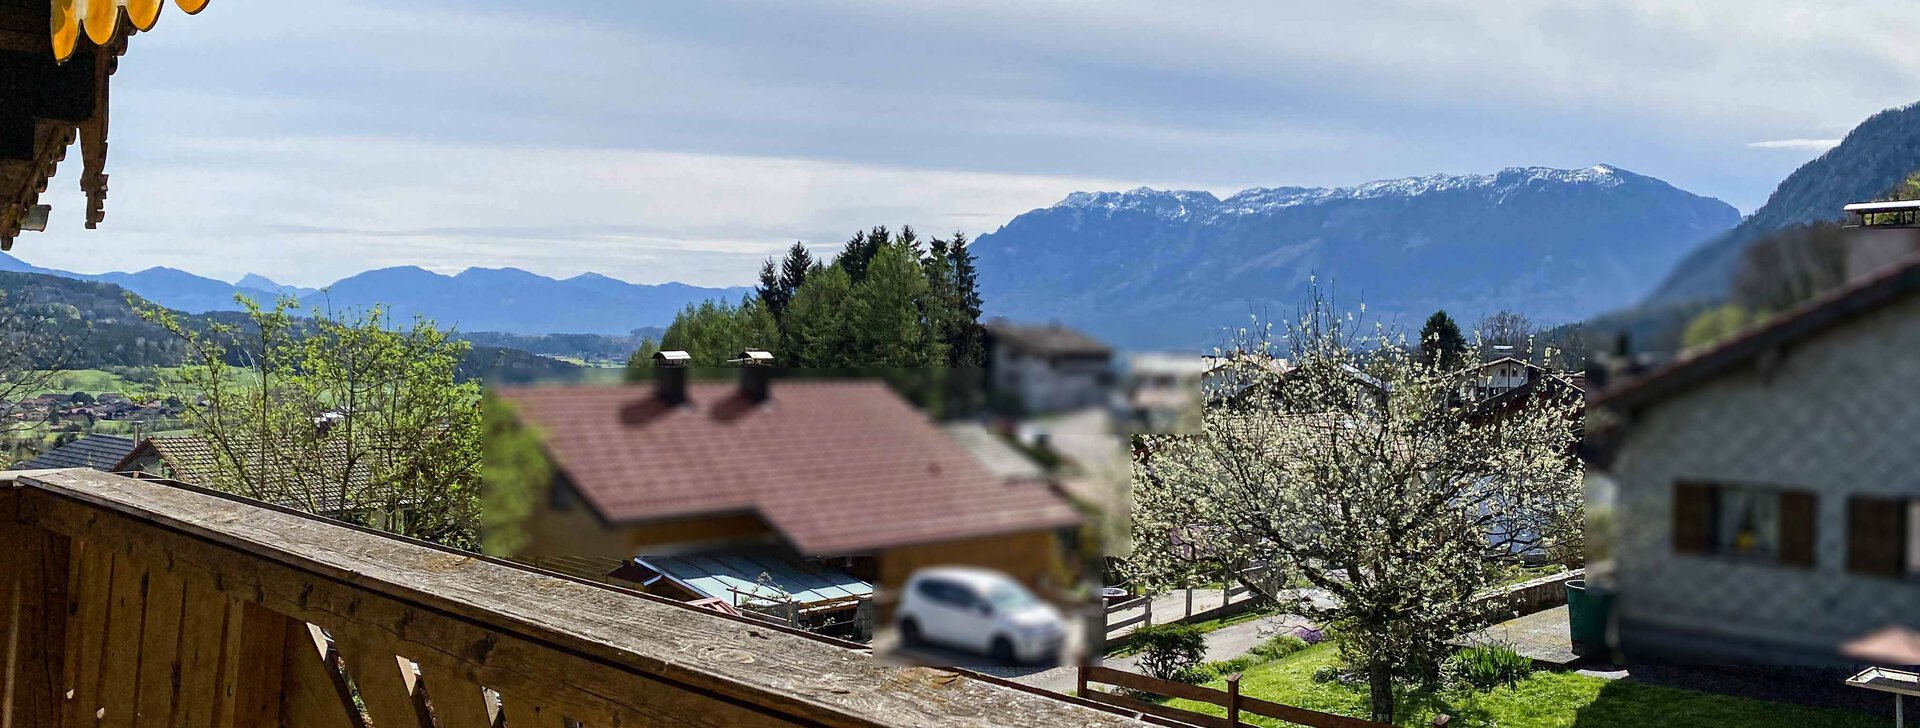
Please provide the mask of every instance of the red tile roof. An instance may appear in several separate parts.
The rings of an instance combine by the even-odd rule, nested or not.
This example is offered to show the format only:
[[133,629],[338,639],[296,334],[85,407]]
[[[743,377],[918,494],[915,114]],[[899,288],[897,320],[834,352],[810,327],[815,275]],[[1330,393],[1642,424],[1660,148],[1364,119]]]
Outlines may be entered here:
[[878,381],[779,380],[766,404],[754,405],[739,395],[734,383],[688,382],[688,407],[666,408],[646,385],[501,388],[499,394],[518,408],[520,418],[545,433],[547,453],[564,476],[605,520],[616,523],[721,513],[755,512],[802,552],[811,555],[844,555],[874,549],[1070,526],[1081,521],[1073,506],[1042,483],[1010,483],[990,473],[974,456]]

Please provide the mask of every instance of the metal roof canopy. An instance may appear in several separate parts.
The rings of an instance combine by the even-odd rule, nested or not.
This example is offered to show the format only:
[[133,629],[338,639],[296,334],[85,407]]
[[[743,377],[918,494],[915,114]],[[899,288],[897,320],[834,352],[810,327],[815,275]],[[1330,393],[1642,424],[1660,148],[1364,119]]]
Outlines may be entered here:
[[1920,696],[1920,674],[1872,666],[1846,680],[1846,685],[1890,693],[1895,696],[1895,728],[1904,728],[1904,696]]
[[737,606],[742,594],[782,604],[781,595],[758,584],[759,574],[766,573],[773,579],[773,586],[786,593],[789,599],[802,605],[871,597],[874,591],[872,585],[843,572],[823,567],[800,558],[768,549],[726,554],[695,556],[641,556],[634,559],[636,564],[665,576],[693,591]]
[[1859,203],[1846,204],[1843,208],[1843,212],[1876,212],[1902,210],[1915,210],[1920,209],[1920,200],[1905,200],[1899,201]]

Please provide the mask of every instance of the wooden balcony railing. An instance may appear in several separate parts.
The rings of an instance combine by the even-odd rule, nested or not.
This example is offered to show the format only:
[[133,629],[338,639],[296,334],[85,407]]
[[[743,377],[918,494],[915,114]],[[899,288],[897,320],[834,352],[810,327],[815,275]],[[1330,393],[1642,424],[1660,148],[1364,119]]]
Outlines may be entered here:
[[645,726],[1140,726],[1134,717],[1089,702],[1045,695],[949,671],[887,666],[864,653],[765,624],[369,531],[220,494],[82,469],[0,475],[0,726],[294,726],[402,728],[532,728]]

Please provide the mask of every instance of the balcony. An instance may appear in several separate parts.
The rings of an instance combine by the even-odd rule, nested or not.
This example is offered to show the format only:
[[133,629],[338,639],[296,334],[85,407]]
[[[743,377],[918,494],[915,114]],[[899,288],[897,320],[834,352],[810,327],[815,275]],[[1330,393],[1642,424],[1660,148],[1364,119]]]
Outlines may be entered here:
[[78,469],[0,473],[0,658],[0,726],[268,726],[498,728],[637,726],[1138,726],[1137,714],[952,671],[887,666],[857,648],[766,624],[355,527],[218,493]]

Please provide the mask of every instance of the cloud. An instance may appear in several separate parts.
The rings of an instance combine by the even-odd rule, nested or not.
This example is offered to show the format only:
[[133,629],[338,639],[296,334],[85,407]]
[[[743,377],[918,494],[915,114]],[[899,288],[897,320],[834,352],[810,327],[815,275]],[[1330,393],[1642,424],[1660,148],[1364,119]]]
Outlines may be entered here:
[[1783,139],[1752,142],[1748,144],[1749,147],[1765,149],[1783,149],[1824,151],[1840,144],[1843,139],[1809,139],[1801,138],[1799,139]]
[[307,285],[376,265],[521,265],[552,274],[593,270],[643,281],[742,283],[764,252],[799,239],[832,245],[858,227],[906,223],[978,233],[1077,190],[1176,185],[1229,193],[1248,186],[1337,185],[1436,172],[1484,172],[1518,164],[1582,168],[1604,160],[1752,210],[1802,158],[1749,149],[1820,150],[1799,137],[1836,136],[1920,84],[1920,50],[1902,31],[1920,23],[1920,4],[1895,0],[1661,2],[1657,0],[1383,0],[1365,3],[1036,2],[1032,0],[634,3],[419,0],[415,2],[256,0],[168,18],[129,51],[115,75],[110,211],[103,229],[79,235],[72,177],[54,180],[55,231],[23,239],[17,250],[36,263],[90,270],[163,264],[226,276],[252,271]]

